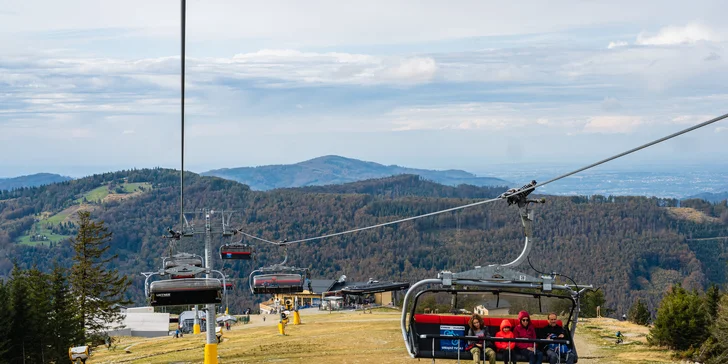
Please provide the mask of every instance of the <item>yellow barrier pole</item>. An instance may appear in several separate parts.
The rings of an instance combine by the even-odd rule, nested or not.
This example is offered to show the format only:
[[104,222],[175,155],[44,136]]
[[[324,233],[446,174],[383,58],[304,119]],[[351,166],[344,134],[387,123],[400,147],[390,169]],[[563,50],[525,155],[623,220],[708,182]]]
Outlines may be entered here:
[[298,325],[301,324],[301,320],[300,315],[298,311],[294,311],[294,319],[293,321],[294,325]]
[[218,364],[217,356],[217,345],[218,344],[215,343],[211,344],[207,344],[205,345],[204,356],[204,364]]
[[201,333],[200,324],[198,323],[196,324],[194,324],[193,329],[193,334],[199,334]]

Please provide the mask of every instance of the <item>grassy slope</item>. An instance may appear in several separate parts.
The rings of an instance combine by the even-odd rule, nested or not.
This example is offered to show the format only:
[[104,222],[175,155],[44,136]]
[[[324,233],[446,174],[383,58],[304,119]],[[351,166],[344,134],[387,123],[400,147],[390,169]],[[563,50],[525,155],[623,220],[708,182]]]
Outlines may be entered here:
[[[90,210],[94,208],[92,204],[106,200],[122,199],[126,197],[135,197],[144,192],[140,188],[140,187],[147,191],[152,189],[151,184],[146,182],[139,183],[124,183],[122,186],[125,194],[110,193],[106,185],[99,187],[87,192],[75,201],[78,205],[72,206],[52,216],[47,216],[47,213],[41,216],[39,221],[23,236],[17,240],[19,244],[34,246],[40,244],[46,245],[50,242],[58,242],[63,241],[71,237],[67,235],[52,235],[50,230],[45,227],[49,224],[57,225],[63,222],[72,221],[75,217],[77,211],[81,209]],[[30,241],[31,234],[37,234],[44,235],[49,239],[44,241]],[[84,203],[84,198],[88,203]]]
[[[350,313],[303,313],[301,326],[288,325],[285,336],[278,335],[275,317],[268,314],[266,323],[262,321],[262,316],[251,316],[252,323],[247,325],[238,324],[230,331],[225,331],[224,341],[218,347],[219,363],[266,363],[275,362],[300,363],[418,363],[406,353],[399,327],[400,313],[375,310],[374,314]],[[670,363],[669,352],[643,345],[646,328],[609,319],[599,319],[580,323],[579,333],[592,349],[579,363]],[[99,349],[88,363],[203,363],[205,335],[187,335],[179,339],[168,337],[148,339],[124,337],[115,350]],[[611,338],[618,327],[627,337],[626,344],[617,346]],[[437,360],[453,364],[457,361]]]
[[[591,345],[597,347],[596,354],[591,355],[596,359],[588,360],[579,360],[579,363],[597,363],[601,364],[624,363],[679,363],[672,360],[672,352],[664,348],[646,346],[648,327],[608,318],[586,319],[580,320],[577,333]],[[616,345],[616,331],[620,331],[625,337],[623,344]],[[585,357],[580,350],[580,357]]]

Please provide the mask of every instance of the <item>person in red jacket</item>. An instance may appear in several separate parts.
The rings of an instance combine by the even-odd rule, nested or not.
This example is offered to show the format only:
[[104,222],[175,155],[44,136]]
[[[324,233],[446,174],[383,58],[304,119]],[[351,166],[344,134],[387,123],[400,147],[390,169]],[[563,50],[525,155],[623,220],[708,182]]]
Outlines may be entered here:
[[[511,355],[512,351],[515,347],[515,342],[510,342],[499,341],[495,342],[497,352],[505,351],[504,356],[504,363],[507,364],[510,362],[512,363],[516,363],[515,359],[515,355]],[[511,329],[511,322],[507,319],[503,319],[500,325],[500,331],[496,333],[495,337],[500,338],[515,338],[515,336]]]
[[[516,338],[536,339],[536,332],[534,327],[530,321],[530,314],[526,311],[519,311],[518,318],[519,323],[514,330]],[[542,364],[543,351],[539,350],[535,343],[528,343],[518,342],[516,346],[515,352],[519,353],[524,356],[528,357],[529,361],[529,364]]]

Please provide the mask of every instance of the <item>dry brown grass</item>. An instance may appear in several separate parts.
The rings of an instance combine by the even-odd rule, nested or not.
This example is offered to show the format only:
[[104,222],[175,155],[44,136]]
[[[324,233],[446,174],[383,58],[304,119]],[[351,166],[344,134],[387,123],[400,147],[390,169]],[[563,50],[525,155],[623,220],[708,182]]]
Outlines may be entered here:
[[[235,324],[230,331],[225,331],[223,343],[218,345],[219,363],[268,363],[275,362],[300,363],[414,363],[406,352],[399,327],[400,314],[396,312],[377,312],[370,314],[334,312],[307,316],[302,315],[303,325],[287,325],[286,336],[279,336],[276,325],[277,321],[270,315],[264,324],[261,317],[253,316],[249,325]],[[197,335],[186,335],[182,338],[176,339],[169,337],[146,339],[124,337],[113,352],[100,348],[87,363],[203,363],[204,357],[205,334]]]
[[694,222],[698,223],[713,222],[719,222],[719,219],[707,215],[700,211],[693,209],[695,208],[679,207],[668,207],[668,212],[673,216],[677,218]]
[[[376,311],[372,314],[363,314],[359,312],[307,313],[302,314],[303,325],[287,325],[286,336],[278,335],[274,316],[268,316],[266,322],[262,322],[262,316],[253,316],[249,325],[235,324],[231,331],[224,331],[224,341],[218,347],[219,363],[391,363],[414,364],[422,361],[411,359],[406,352],[399,327],[400,313]],[[647,328],[611,319],[590,319],[579,323],[577,343],[582,357],[578,362],[583,364],[628,363],[672,363],[669,351],[644,345]],[[149,339],[135,338],[123,338],[114,351],[99,349],[88,363],[128,363],[133,364],[204,363],[205,333],[198,335],[187,335],[178,339],[167,337]],[[613,336],[618,329],[626,335],[625,344],[615,346]],[[440,362],[457,362],[445,360],[436,360]]]
[[[595,318],[582,320],[579,324],[578,331],[582,339],[587,341],[586,346],[597,346],[596,352],[594,356],[599,358],[595,361],[583,361],[587,363],[597,363],[601,364],[622,363],[636,364],[641,363],[679,363],[672,359],[672,352],[663,348],[647,346],[647,335],[649,331],[649,327],[609,318]],[[617,330],[624,335],[624,342],[618,345],[615,343]]]

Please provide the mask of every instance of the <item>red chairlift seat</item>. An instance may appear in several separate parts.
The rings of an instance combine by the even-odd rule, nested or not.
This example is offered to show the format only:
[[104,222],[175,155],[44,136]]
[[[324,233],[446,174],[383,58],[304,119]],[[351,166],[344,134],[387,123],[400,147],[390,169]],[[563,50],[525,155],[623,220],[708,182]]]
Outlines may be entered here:
[[220,249],[220,258],[224,260],[248,260],[252,259],[253,248],[249,245],[245,244],[223,244]]
[[304,282],[304,276],[296,273],[274,273],[270,274],[254,275],[251,286],[253,294],[265,294],[288,293],[294,293],[303,292]]

